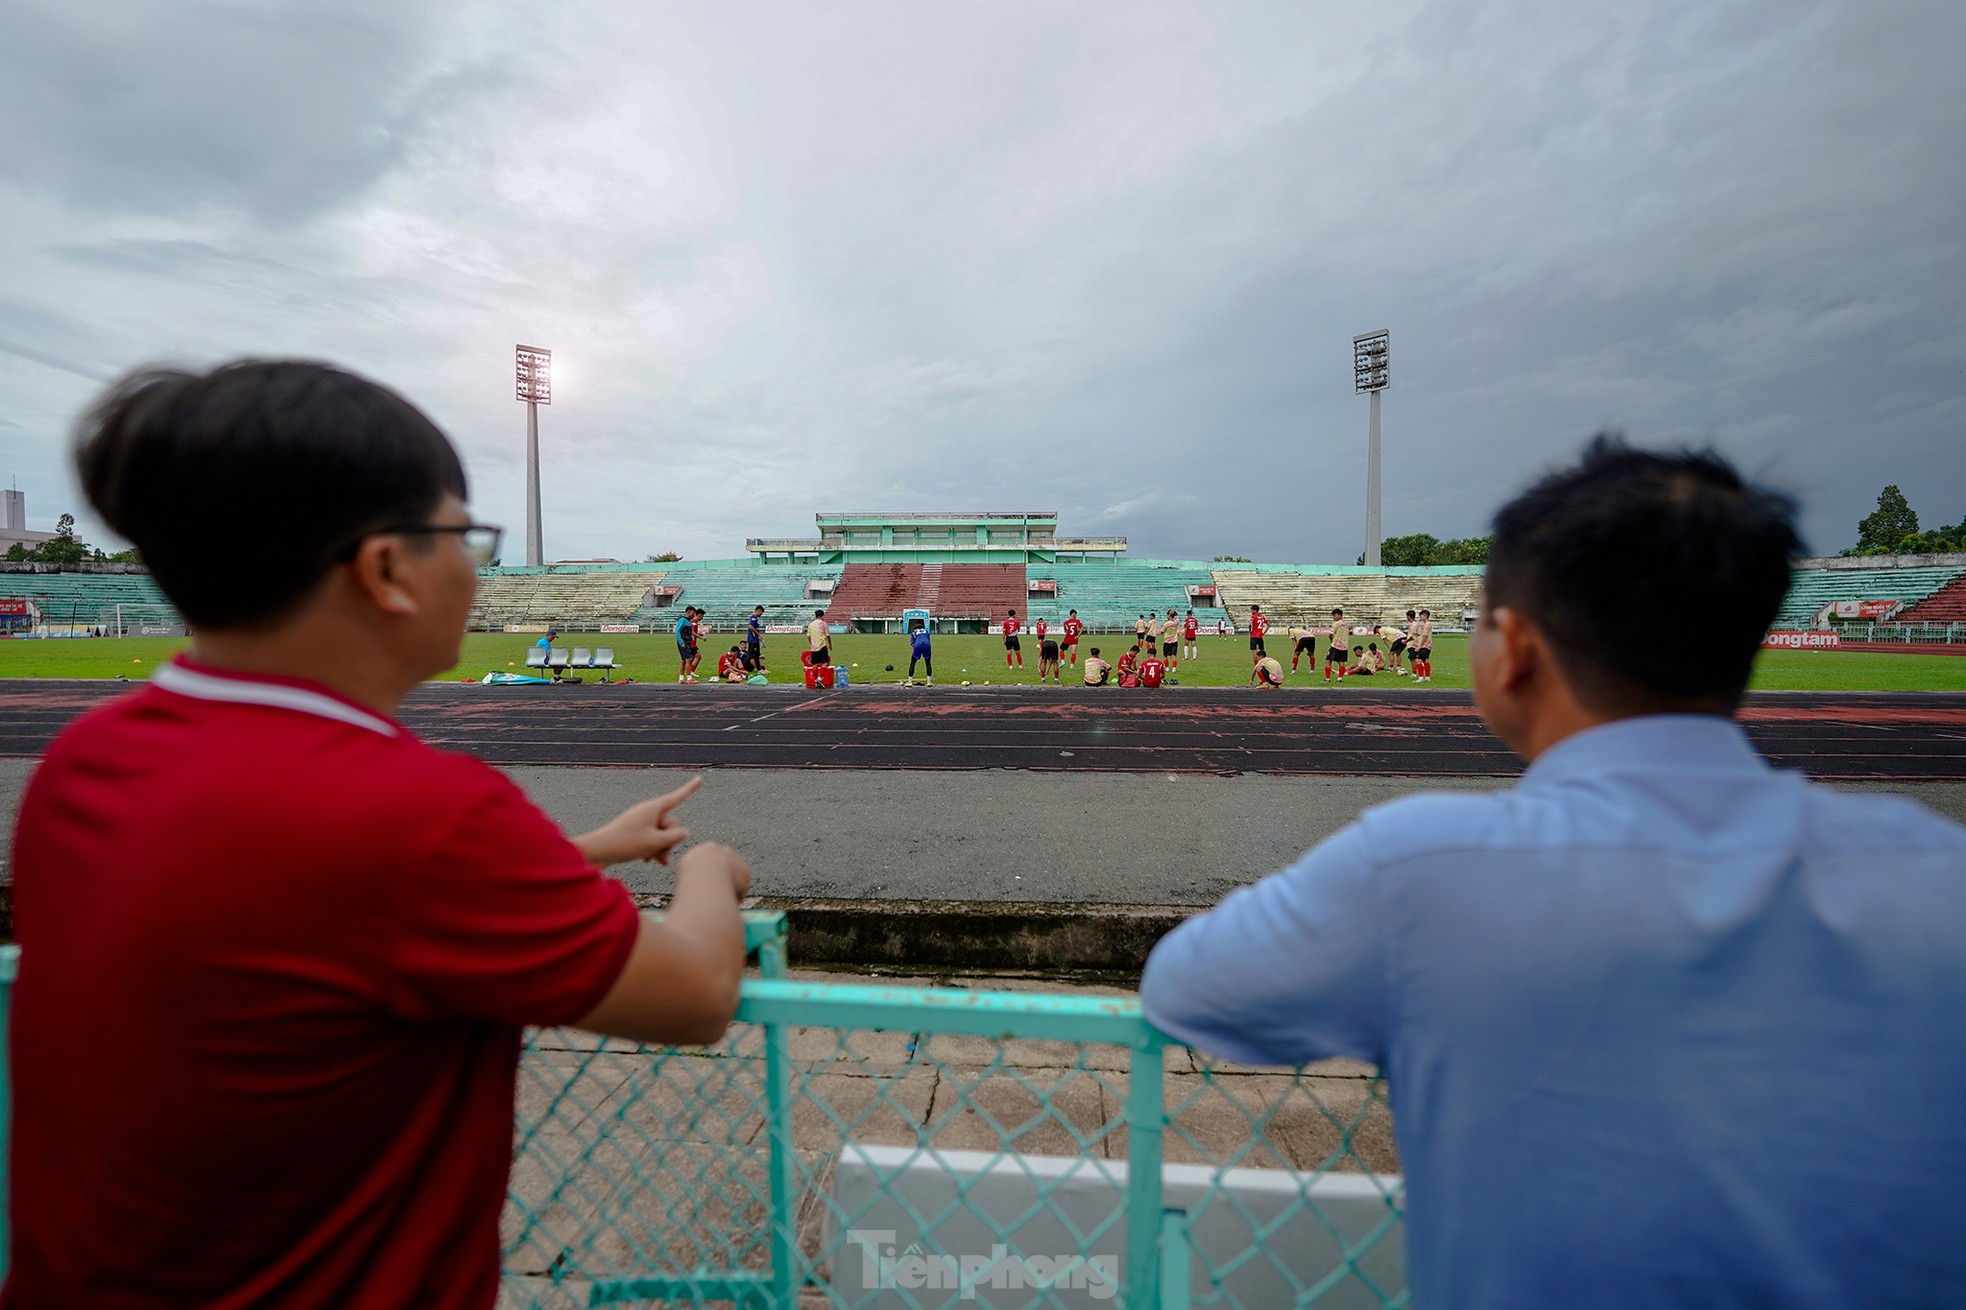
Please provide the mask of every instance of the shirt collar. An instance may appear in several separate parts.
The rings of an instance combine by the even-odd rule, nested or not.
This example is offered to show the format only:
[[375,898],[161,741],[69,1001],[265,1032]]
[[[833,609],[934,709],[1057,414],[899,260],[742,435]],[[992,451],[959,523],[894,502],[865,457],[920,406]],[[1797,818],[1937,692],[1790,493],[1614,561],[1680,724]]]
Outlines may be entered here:
[[1631,770],[1672,771],[1690,768],[1759,771],[1769,768],[1737,722],[1721,716],[1697,714],[1657,714],[1618,720],[1580,731],[1550,747],[1525,770],[1520,786],[1548,784],[1578,775]]
[[164,691],[194,699],[284,709],[345,723],[393,738],[402,731],[397,724],[330,692],[315,683],[202,667],[181,655],[155,669],[149,682]]

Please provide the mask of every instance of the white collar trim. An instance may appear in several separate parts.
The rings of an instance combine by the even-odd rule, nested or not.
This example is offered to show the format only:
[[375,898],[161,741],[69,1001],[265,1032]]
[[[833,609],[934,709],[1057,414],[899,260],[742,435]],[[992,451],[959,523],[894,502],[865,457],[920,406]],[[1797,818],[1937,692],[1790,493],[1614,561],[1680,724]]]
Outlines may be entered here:
[[291,710],[356,726],[387,736],[397,736],[398,728],[385,719],[318,692],[286,685],[215,676],[172,663],[157,666],[150,679],[152,684],[174,693],[196,699],[254,705]]

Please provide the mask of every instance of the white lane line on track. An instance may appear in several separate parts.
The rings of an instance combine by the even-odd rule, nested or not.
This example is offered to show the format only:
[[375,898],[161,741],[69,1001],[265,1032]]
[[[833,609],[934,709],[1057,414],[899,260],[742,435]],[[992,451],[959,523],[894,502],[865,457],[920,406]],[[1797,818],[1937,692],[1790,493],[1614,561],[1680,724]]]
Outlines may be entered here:
[[835,698],[840,694],[836,691],[810,700],[803,700],[740,723],[730,725],[720,731],[727,732],[752,725],[786,712],[803,707],[810,707]]

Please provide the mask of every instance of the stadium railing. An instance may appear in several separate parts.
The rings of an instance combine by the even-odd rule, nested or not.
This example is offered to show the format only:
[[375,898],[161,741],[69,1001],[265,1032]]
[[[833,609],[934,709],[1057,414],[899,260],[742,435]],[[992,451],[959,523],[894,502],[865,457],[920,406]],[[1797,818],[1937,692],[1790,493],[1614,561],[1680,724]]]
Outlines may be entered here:
[[800,982],[787,978],[784,916],[752,912],[745,926],[761,975],[745,982],[736,1023],[715,1047],[662,1049],[560,1028],[529,1031],[520,1068],[512,1175],[503,1225],[501,1308],[540,1310],[627,1303],[801,1307],[1054,1306],[1403,1307],[1401,1198],[1381,1085],[1369,1071],[1257,1070],[1206,1060],[1151,1028],[1133,996]]

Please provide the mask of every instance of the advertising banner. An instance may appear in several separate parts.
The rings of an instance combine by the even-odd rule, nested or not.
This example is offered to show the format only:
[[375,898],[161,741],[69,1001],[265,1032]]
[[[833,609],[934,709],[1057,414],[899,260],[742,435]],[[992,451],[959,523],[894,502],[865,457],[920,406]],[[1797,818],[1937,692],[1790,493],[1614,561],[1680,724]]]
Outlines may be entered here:
[[30,602],[24,599],[18,599],[0,598],[0,616],[26,616],[31,613]]
[[1833,604],[1832,611],[1835,618],[1855,620],[1875,620],[1890,617],[1904,604],[1898,599],[1872,599],[1870,600],[1840,601]]
[[637,633],[641,630],[639,624],[602,624],[598,630],[604,634],[618,634]]
[[1836,649],[1840,643],[1839,634],[1832,632],[1806,631],[1772,631],[1767,633],[1762,644],[1764,648],[1809,649]]

